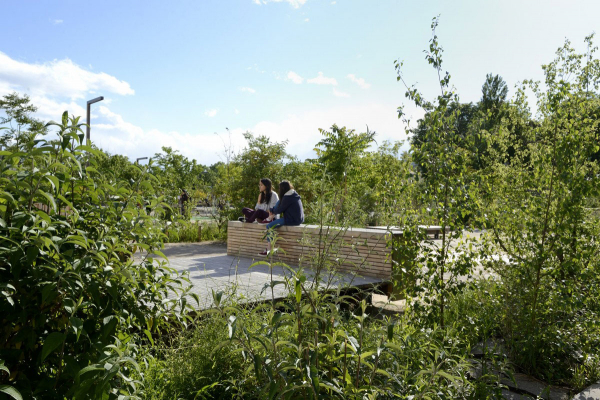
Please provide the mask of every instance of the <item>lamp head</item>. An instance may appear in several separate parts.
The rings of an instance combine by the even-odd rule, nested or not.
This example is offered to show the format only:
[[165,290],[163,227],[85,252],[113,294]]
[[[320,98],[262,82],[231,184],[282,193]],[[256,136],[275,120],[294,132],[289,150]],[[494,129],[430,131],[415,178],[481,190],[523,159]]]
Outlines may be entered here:
[[88,101],[87,102],[88,105],[104,100],[104,98],[105,97],[102,96],[98,97]]

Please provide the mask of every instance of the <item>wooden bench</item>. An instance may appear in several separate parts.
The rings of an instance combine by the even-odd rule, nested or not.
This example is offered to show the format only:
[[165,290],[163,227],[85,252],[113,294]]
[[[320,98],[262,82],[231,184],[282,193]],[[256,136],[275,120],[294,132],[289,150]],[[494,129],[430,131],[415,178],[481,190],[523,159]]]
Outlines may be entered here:
[[[442,232],[442,227],[433,225],[419,225],[419,229],[425,230],[428,236],[433,236],[434,239],[438,239]],[[400,231],[400,227],[374,226],[369,226],[365,229],[383,230]],[[445,232],[449,232],[449,228],[447,227]]]
[[[355,272],[363,276],[390,279],[392,275],[392,243],[395,238],[401,237],[402,232],[377,229],[353,228],[343,229],[336,227],[309,225],[299,226],[283,226],[276,229],[278,237],[276,244],[283,252],[277,252],[276,259],[292,265],[315,266],[324,261],[338,271]],[[266,245],[266,225],[233,221],[228,221],[227,255],[259,258],[258,254],[265,249]]]

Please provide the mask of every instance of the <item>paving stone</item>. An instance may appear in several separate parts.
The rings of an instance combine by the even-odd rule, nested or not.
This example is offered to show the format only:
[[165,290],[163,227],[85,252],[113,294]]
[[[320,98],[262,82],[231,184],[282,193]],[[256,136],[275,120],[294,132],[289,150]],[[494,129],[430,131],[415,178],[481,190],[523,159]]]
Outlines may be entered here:
[[480,343],[473,347],[471,354],[475,357],[479,358],[493,354],[499,356],[507,356],[507,354],[503,341],[501,340],[490,338],[484,343]]
[[511,391],[524,391],[533,396],[533,397],[538,396],[543,399],[552,400],[569,400],[569,393],[567,389],[549,385],[530,376],[520,373],[514,373],[515,382],[513,383],[510,379],[504,378],[499,381],[508,387]]
[[535,399],[535,397],[530,396],[517,393],[509,391],[509,390],[504,389],[501,391],[503,399],[512,400],[528,400]]
[[600,382],[597,383],[592,385],[573,397],[572,400],[596,400],[600,399]]

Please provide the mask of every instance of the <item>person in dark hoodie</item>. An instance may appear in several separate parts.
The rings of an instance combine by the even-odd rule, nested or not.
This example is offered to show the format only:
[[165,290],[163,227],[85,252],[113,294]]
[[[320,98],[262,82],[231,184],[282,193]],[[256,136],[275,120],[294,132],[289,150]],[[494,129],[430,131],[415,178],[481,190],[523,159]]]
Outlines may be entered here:
[[[267,225],[267,230],[271,230],[283,225],[294,226],[301,225],[304,221],[304,212],[301,198],[297,192],[293,189],[293,185],[288,180],[282,180],[279,185],[279,200],[275,206],[269,210],[271,215],[274,215],[283,213],[283,218],[275,219]],[[270,250],[272,237],[271,231],[267,233],[267,248],[262,252],[258,254],[261,256],[266,256]]]

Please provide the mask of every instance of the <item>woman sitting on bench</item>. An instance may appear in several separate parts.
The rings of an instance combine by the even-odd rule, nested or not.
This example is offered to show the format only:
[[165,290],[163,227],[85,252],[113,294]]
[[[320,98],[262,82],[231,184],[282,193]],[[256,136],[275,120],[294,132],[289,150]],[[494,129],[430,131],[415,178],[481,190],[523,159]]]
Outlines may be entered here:
[[239,221],[253,223],[255,220],[260,223],[267,223],[271,221],[273,217],[270,217],[269,210],[275,206],[279,199],[278,194],[272,191],[272,184],[270,179],[264,178],[259,181],[259,186],[260,192],[255,209],[247,208],[246,207],[241,210],[245,217],[239,217]]
[[[292,226],[296,226],[302,224],[304,221],[304,214],[302,201],[300,196],[293,188],[292,184],[288,180],[283,180],[279,185],[279,196],[280,200],[274,207],[269,209],[271,218],[273,218],[273,220],[267,224],[267,248],[262,252],[258,254],[261,256],[266,256],[271,248],[271,243],[273,236],[273,229],[283,225]],[[279,214],[283,212],[283,218],[279,218],[275,219],[276,214]]]

